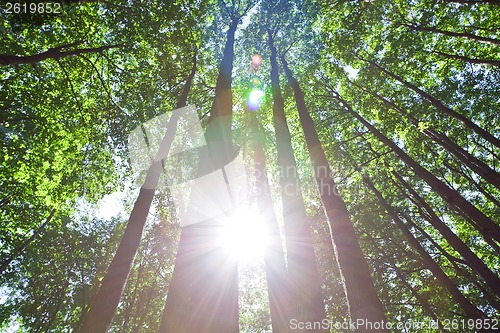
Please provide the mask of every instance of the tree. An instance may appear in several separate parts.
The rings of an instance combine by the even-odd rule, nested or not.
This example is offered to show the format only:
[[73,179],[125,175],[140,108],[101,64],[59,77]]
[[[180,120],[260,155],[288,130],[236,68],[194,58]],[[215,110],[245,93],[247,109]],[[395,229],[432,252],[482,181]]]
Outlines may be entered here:
[[287,247],[288,271],[289,271],[293,297],[295,303],[290,310],[290,315],[300,321],[321,322],[325,317],[323,298],[321,290],[321,279],[318,273],[312,240],[309,228],[306,224],[306,215],[303,198],[299,187],[298,170],[291,143],[291,136],[287,124],[286,116],[284,110],[284,102],[280,90],[278,71],[277,52],[273,40],[273,33],[269,28],[268,32],[268,43],[271,50],[271,79],[273,102],[273,121],[275,129],[278,165],[280,172],[280,182],[283,205],[283,215],[285,226],[285,236]]
[[291,294],[288,272],[287,271],[278,222],[274,210],[269,182],[266,173],[266,165],[264,149],[265,138],[258,122],[256,115],[251,114],[251,125],[253,132],[253,145],[254,155],[255,175],[258,197],[258,203],[260,212],[266,222],[269,238],[269,243],[266,248],[265,255],[266,275],[267,281],[273,333],[288,332],[288,325],[291,318],[289,312],[289,302]]
[[[166,300],[160,328],[160,332],[233,332],[238,331],[238,294],[237,267],[236,263],[225,258],[223,251],[214,240],[221,231],[221,227],[217,225],[217,220],[214,218],[183,228],[175,268],[172,279],[172,283]],[[231,128],[232,114],[232,73],[234,54],[234,41],[236,29],[241,19],[254,3],[227,6],[222,0],[222,15],[229,19],[229,28],[226,33],[226,40],[215,89],[215,97],[211,108],[205,135],[210,152],[211,160],[226,160],[232,150],[232,132]],[[219,267],[220,271],[216,271],[213,267]]]
[[312,163],[318,189],[329,223],[331,235],[339,267],[344,280],[344,287],[349,306],[350,315],[353,322],[360,320],[372,322],[381,322],[386,320],[383,307],[373,285],[368,266],[357,240],[357,236],[351,221],[345,203],[337,192],[337,186],[331,177],[332,173],[311,117],[306,106],[304,96],[298,82],[294,77],[283,55],[281,61],[289,84],[293,90],[298,111]]

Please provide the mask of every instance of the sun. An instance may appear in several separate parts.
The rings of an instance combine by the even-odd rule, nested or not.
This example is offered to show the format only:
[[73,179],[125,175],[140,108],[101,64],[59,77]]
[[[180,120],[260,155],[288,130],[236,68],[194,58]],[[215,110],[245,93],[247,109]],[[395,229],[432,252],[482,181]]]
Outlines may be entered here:
[[220,245],[224,248],[228,255],[241,262],[251,262],[258,261],[264,258],[264,254],[268,241],[268,232],[265,224],[262,218],[256,209],[246,208],[238,208],[227,220],[223,231],[220,238]]

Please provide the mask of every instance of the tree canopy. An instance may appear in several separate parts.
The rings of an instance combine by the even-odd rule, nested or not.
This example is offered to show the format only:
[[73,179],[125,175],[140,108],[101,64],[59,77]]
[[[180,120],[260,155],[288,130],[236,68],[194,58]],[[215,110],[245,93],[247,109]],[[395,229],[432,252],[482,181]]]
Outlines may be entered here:
[[[172,111],[187,104],[194,106],[208,142],[230,142],[245,163],[248,191],[244,193],[252,220],[250,230],[257,230],[260,219],[268,226],[251,243],[267,237],[272,243],[259,258],[228,265],[239,272],[231,302],[241,332],[288,332],[295,318],[301,321],[327,319],[330,325],[314,332],[343,332],[333,324],[365,317],[395,323],[441,323],[428,329],[406,328],[406,332],[477,331],[500,322],[500,70],[500,7],[496,1],[362,0],[311,1],[183,0],[62,1],[60,13],[31,12],[0,5],[0,330],[10,332],[87,332],[102,295],[121,247],[131,245],[129,263],[103,329],[109,332],[169,332],[170,322],[183,318],[169,306],[190,308],[182,291],[205,285],[181,278],[192,275],[209,276],[209,270],[195,271],[180,258],[188,243],[181,208],[161,175],[160,186],[151,189],[134,247],[126,236],[145,189],[143,183],[153,168],[165,169],[168,157],[139,171],[132,163],[130,137],[134,131],[145,135],[147,149],[152,151],[167,131],[167,126],[154,134],[146,123],[164,116],[180,134],[185,130]],[[226,297],[222,290],[212,290],[211,299]],[[239,240],[250,239],[252,233],[246,230]],[[223,330],[239,331],[228,323]]]

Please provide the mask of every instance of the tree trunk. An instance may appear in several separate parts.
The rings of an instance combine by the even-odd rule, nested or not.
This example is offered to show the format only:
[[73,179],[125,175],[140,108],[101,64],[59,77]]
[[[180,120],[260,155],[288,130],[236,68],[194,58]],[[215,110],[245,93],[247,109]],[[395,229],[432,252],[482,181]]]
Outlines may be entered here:
[[449,163],[447,161],[443,161],[443,164],[449,169],[453,171],[457,174],[463,177],[469,181],[470,183],[474,185],[477,190],[481,193],[490,201],[498,207],[500,208],[500,202],[485,189],[480,185],[478,181],[474,180],[471,176],[467,174],[462,170],[458,169],[458,168],[453,166]]
[[[381,322],[386,320],[383,306],[374,287],[368,264],[357,241],[357,236],[344,201],[336,191],[337,187],[331,176],[332,172],[315,128],[314,123],[307,109],[302,91],[297,81],[294,77],[284,57],[280,57],[287,77],[288,83],[293,89],[300,120],[304,133],[311,160],[319,194],[322,201],[326,216],[328,217],[331,237],[340,271],[343,277],[344,287],[348,303],[351,320],[355,322],[360,319],[372,322]],[[359,332],[364,332],[363,328]]]
[[431,242],[434,247],[444,256],[447,258],[454,268],[457,274],[464,276],[467,280],[478,288],[483,294],[491,305],[500,311],[500,302],[490,293],[492,292],[488,290],[478,281],[476,276],[472,276],[468,271],[458,266],[458,263],[468,266],[468,263],[451,255],[441,246],[422,228],[412,221],[409,217],[405,215],[405,218],[410,226],[418,230],[427,240]]
[[[491,184],[500,189],[500,174],[491,168],[485,163],[458,145],[446,135],[436,131],[433,127],[430,126],[423,129],[422,132],[428,137],[451,153],[476,173]],[[350,83],[377,98],[396,111],[403,116],[407,117],[414,126],[418,128],[420,123],[410,112],[405,112],[397,105],[393,102],[353,82]]]
[[0,266],[0,274],[4,272],[8,267],[12,261],[16,259],[31,243],[38,236],[51,220],[56,212],[56,208],[52,209],[45,221],[35,230],[32,236],[25,241],[17,248],[14,251]]
[[410,24],[400,24],[403,26],[415,31],[430,32],[452,37],[466,38],[467,39],[489,44],[496,45],[500,45],[500,40],[492,38],[484,37],[468,33],[461,33],[443,30],[438,29],[433,27],[428,27],[418,26]]
[[454,299],[464,311],[468,318],[477,319],[483,319],[488,317],[465,298],[453,282],[444,272],[441,268],[432,258],[420,244],[419,242],[412,234],[401,220],[394,209],[385,199],[379,191],[375,187],[369,178],[365,175],[363,175],[363,179],[366,184],[372,190],[379,200],[381,204],[388,213],[394,222],[402,232],[410,245],[418,252],[426,266],[433,274],[442,286],[447,289]]
[[89,53],[101,53],[106,50],[114,48],[122,47],[122,45],[114,45],[102,46],[97,48],[77,49],[61,52],[61,50],[69,47],[73,47],[82,43],[77,41],[77,43],[69,44],[56,47],[48,50],[39,54],[28,56],[17,56],[2,54],[0,54],[0,66],[15,65],[22,64],[26,64],[38,62],[48,59],[56,59]]
[[[224,250],[217,246],[214,241],[221,232],[220,227],[210,225],[209,221],[182,228],[176,261],[163,312],[159,333],[233,333],[239,331],[238,303],[238,286],[237,263],[229,260]],[[205,136],[209,150],[212,144],[222,143],[226,149],[224,154],[232,150],[231,122],[232,118],[232,73],[234,54],[234,35],[240,18],[233,18],[228,29],[226,42],[215,89],[215,98],[211,108]]]
[[[290,302],[290,315],[292,319],[296,319],[301,322],[313,322],[320,321],[326,318],[321,287],[321,278],[319,274],[313,245],[311,232],[306,222],[306,213],[298,179],[297,166],[291,143],[291,138],[284,111],[284,101],[280,91],[277,56],[271,31],[268,30],[268,42],[271,52],[270,60],[271,64],[271,81],[273,100],[273,120],[275,128],[278,164],[280,172],[280,182],[281,188],[289,273],[293,294],[295,299]],[[326,332],[323,328],[311,332]]]
[[426,298],[421,296],[415,288],[406,280],[406,276],[400,270],[396,263],[393,263],[391,257],[387,256],[385,251],[380,248],[376,243],[376,242],[372,240],[372,245],[377,249],[379,254],[383,258],[384,262],[389,264],[396,274],[396,276],[401,282],[411,293],[413,295],[424,311],[428,315],[436,322],[438,323],[440,331],[446,333],[442,325],[440,322],[438,317],[433,309],[426,299]]
[[229,30],[227,32],[227,37],[223,57],[221,61],[217,80],[215,90],[216,95],[210,111],[206,133],[207,141],[221,141],[231,143],[232,137],[231,133],[232,111],[232,92],[231,88],[232,80],[232,74],[234,54],[234,47],[235,33],[238,23],[238,19],[236,18],[231,21]]
[[[116,253],[112,261],[97,293],[93,299],[89,310],[80,327],[77,333],[105,333],[110,325],[119,303],[120,298],[127,280],[136,254],[139,247],[146,221],[162,169],[162,162],[168,153],[172,142],[175,136],[177,123],[181,114],[174,112],[170,118],[167,126],[166,133],[160,145],[165,154],[162,159],[158,156],[150,167],[147,173],[146,179],[141,189],[132,211],[126,228],[119,245]],[[177,108],[184,106],[186,104],[188,95],[196,69],[196,61],[195,61],[191,72],[187,79],[182,93],[178,101]]]
[[415,161],[393,142],[385,136],[372,125],[352,109],[351,106],[334,91],[336,97],[352,115],[362,123],[366,127],[383,143],[388,147],[421,178],[425,181],[459,214],[464,217],[487,239],[492,238],[497,241],[500,241],[500,227],[483,213],[454,190],[449,187],[427,170]]
[[500,67],[500,61],[496,60],[486,59],[479,59],[471,58],[463,56],[456,55],[444,53],[437,51],[433,51],[433,53],[437,54],[446,58],[458,60],[470,63],[477,64],[489,65],[493,66]]
[[444,222],[442,222],[434,211],[430,206],[397,172],[393,171],[392,173],[398,180],[410,193],[414,197],[417,202],[415,203],[419,209],[423,209],[428,213],[426,214],[420,211],[422,217],[426,220],[443,235],[450,245],[459,253],[460,253],[470,267],[480,275],[481,275],[488,285],[494,291],[496,295],[500,296],[500,278],[487,267],[484,263]]
[[251,113],[251,127],[253,135],[254,162],[257,193],[257,198],[260,214],[266,224],[268,239],[264,255],[270,307],[272,328],[273,333],[282,333],[289,332],[289,320],[291,319],[288,312],[290,289],[278,222],[275,215],[271,194],[271,190],[266,173],[265,153],[263,148],[264,144],[264,138],[263,134],[260,130],[255,114]]
[[500,140],[488,132],[471,121],[470,119],[463,115],[446,106],[440,101],[431,95],[425,92],[414,85],[406,81],[399,76],[391,72],[372,61],[364,59],[355,54],[357,58],[368,63],[382,72],[396,80],[402,84],[409,89],[412,90],[418,94],[423,98],[427,100],[439,110],[463,123],[465,126],[475,132],[481,137],[497,147],[500,148]]

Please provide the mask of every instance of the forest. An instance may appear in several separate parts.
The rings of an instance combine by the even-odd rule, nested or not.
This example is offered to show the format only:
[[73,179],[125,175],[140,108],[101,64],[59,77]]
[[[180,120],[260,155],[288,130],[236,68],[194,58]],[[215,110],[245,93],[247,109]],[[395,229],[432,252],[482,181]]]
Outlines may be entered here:
[[0,2],[0,332],[144,333],[381,332],[487,332],[500,330],[500,0],[72,0]]

